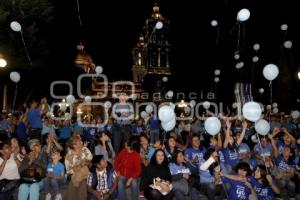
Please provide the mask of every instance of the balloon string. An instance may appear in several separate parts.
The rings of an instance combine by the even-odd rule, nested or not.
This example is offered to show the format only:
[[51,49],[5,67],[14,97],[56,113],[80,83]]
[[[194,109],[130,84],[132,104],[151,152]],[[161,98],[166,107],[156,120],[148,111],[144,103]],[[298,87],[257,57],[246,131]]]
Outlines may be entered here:
[[238,27],[238,33],[237,46],[237,50],[235,51],[239,51],[240,41],[241,29],[240,31],[241,27],[239,22]]
[[13,111],[15,107],[15,103],[17,95],[17,85],[16,83],[15,92],[13,103]]
[[272,100],[273,96],[272,91],[272,82],[271,80],[269,85],[270,89],[270,104],[272,104]]
[[32,65],[32,63],[30,58],[28,49],[24,39],[22,30],[19,32],[21,33],[21,37],[25,50],[26,55],[28,60],[30,64],[31,67]]
[[78,18],[80,26],[82,26],[82,22],[80,14],[80,7],[79,0],[77,0],[77,4]]
[[[266,163],[265,156],[261,156],[263,157],[264,166],[265,164],[267,175],[269,173],[268,170]],[[260,138],[258,133],[256,133],[257,135],[259,144],[261,149],[262,149],[262,144],[261,146]]]

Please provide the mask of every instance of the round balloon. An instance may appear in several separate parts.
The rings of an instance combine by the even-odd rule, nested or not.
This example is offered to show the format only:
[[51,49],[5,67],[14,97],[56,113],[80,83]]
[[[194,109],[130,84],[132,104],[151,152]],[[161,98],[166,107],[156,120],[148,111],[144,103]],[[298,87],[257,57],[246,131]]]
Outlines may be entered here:
[[109,101],[107,101],[104,103],[104,107],[107,109],[109,109],[112,105],[113,104]]
[[170,98],[172,98],[174,94],[174,92],[172,91],[168,91],[167,93],[167,97]]
[[270,81],[274,80],[278,75],[279,74],[279,70],[277,66],[273,64],[269,64],[265,66],[263,70],[263,74],[266,79]]
[[207,101],[206,100],[203,104],[203,106],[205,109],[209,109],[210,105],[211,104]]
[[237,108],[237,103],[235,101],[232,105],[233,108]]
[[5,59],[1,58],[0,59],[0,67],[3,68],[7,66],[7,61]]
[[257,44],[254,44],[253,48],[256,52],[257,51],[260,49],[260,45],[256,43]]
[[292,42],[290,41],[285,41],[284,43],[284,47],[288,49],[292,48]]
[[239,54],[235,54],[234,57],[235,60],[237,60],[241,57],[240,56]]
[[91,103],[92,99],[90,96],[86,96],[84,100],[85,100],[86,103]]
[[291,117],[294,119],[298,119],[300,116],[300,112],[298,111],[292,111],[291,113]]
[[211,26],[215,27],[218,26],[218,21],[216,20],[212,20],[211,22]]
[[176,119],[176,117],[174,111],[170,106],[166,105],[165,105],[160,108],[159,109],[158,115],[160,120],[164,123],[166,123],[174,119]]
[[252,60],[254,63],[258,62],[259,59],[258,56],[254,56],[252,59]]
[[269,133],[270,129],[270,125],[266,120],[262,119],[261,119],[255,123],[255,129],[257,133],[263,136],[267,135]]
[[69,104],[73,104],[75,101],[75,97],[72,95],[68,95],[66,98],[67,103]]
[[20,32],[22,28],[19,22],[15,21],[14,21],[10,23],[10,26],[12,30],[16,32]]
[[213,136],[219,133],[221,129],[221,123],[219,119],[215,117],[210,117],[206,119],[205,122],[204,126],[206,131],[211,135]]
[[191,112],[191,108],[188,106],[184,108],[184,112],[187,114],[189,114]]
[[152,105],[147,105],[145,109],[148,114],[149,112],[149,114],[153,112],[153,108]]
[[286,24],[282,24],[281,26],[281,30],[284,31],[286,31],[288,29],[288,25]]
[[277,108],[278,106],[278,104],[277,103],[273,103],[272,106],[273,108]]
[[140,114],[143,119],[145,119],[149,117],[148,113],[144,111],[142,111],[141,114]]
[[237,17],[238,21],[239,21],[243,22],[248,20],[250,17],[250,11],[247,9],[242,9],[238,12]]
[[276,114],[278,113],[279,109],[276,107],[277,108],[273,108],[273,113]]
[[219,78],[217,77],[215,77],[214,80],[214,82],[217,82],[215,83],[219,82]]
[[162,29],[163,27],[163,23],[160,21],[158,21],[155,26],[156,29]]
[[101,74],[103,72],[103,68],[101,66],[97,66],[95,70],[96,72],[96,74]]
[[66,103],[63,103],[59,104],[59,110],[63,112],[65,112],[67,110],[67,106]]
[[168,76],[167,78],[166,76],[162,78],[162,80],[163,82],[167,82],[168,80]]
[[161,124],[163,129],[166,131],[171,131],[173,128],[174,130],[174,128],[176,124],[176,119],[173,119],[168,122],[164,122]]
[[242,110],[244,118],[245,118],[250,121],[254,122],[260,119],[260,117],[262,112],[261,108],[259,104],[255,102],[248,102],[243,106]]
[[195,100],[191,100],[190,102],[190,106],[193,107],[196,105],[196,101]]
[[272,106],[270,105],[268,105],[266,106],[267,110],[271,110]]
[[11,72],[10,74],[10,78],[13,82],[18,83],[20,80],[20,74],[17,72]]
[[218,69],[217,70],[216,69],[214,73],[216,76],[220,75],[220,70]]
[[264,93],[264,89],[262,88],[260,88],[259,91],[259,93],[262,93],[260,94]]

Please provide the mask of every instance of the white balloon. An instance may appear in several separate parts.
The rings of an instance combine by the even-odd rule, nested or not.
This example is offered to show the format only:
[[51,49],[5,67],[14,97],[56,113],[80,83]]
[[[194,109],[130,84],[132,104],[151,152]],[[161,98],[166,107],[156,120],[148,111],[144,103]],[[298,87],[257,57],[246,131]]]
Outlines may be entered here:
[[277,103],[273,103],[272,106],[273,108],[277,108],[278,106],[278,104]]
[[292,48],[292,44],[293,45],[291,41],[287,40],[289,41],[285,41],[283,46],[288,49]]
[[211,104],[207,101],[206,100],[203,104],[203,106],[205,109],[209,109],[210,105]]
[[18,32],[20,32],[22,28],[19,22],[15,21],[14,21],[10,23],[10,27],[13,31]]
[[176,106],[175,104],[171,103],[169,105],[171,108],[172,109],[174,110]]
[[276,114],[278,113],[279,109],[277,108],[273,108],[273,113]]
[[168,91],[167,93],[167,97],[170,98],[172,98],[174,94],[174,92],[172,91]]
[[10,78],[13,82],[18,83],[20,80],[20,74],[17,72],[11,72],[10,74]]
[[293,111],[292,110],[291,115],[293,119],[298,119],[300,116],[300,112],[298,111]]
[[86,96],[84,100],[85,100],[86,103],[91,103],[92,99],[90,96]]
[[155,26],[156,29],[162,29],[163,27],[163,23],[160,21],[158,21]]
[[164,123],[166,123],[176,118],[174,111],[170,106],[166,105],[165,105],[160,108],[159,109],[158,115],[160,120]]
[[235,89],[234,92],[234,94],[239,94],[239,90],[237,89]]
[[104,107],[107,109],[109,109],[112,105],[113,104],[109,101],[107,101],[104,103]]
[[247,9],[242,9],[238,12],[237,16],[237,20],[243,22],[248,20],[250,16],[250,11]]
[[257,63],[259,59],[258,56],[254,56],[252,59],[252,60],[255,64],[256,61]]
[[217,76],[221,74],[219,73],[221,73],[219,69],[215,70],[214,74]]
[[267,110],[271,110],[272,106],[270,105],[268,105],[266,106]]
[[132,100],[136,100],[137,99],[137,95],[136,94],[132,94],[131,96],[130,94],[130,97]]
[[255,129],[257,133],[263,136],[267,135],[269,133],[270,129],[270,125],[266,120],[262,119],[261,119],[255,123]]
[[219,133],[221,129],[221,123],[219,119],[215,117],[210,117],[206,119],[204,125],[205,129],[209,134],[213,136]]
[[162,79],[163,82],[167,82],[168,81],[168,77],[164,76]]
[[189,114],[191,112],[191,108],[188,106],[184,108],[184,112],[187,114]]
[[149,117],[148,113],[144,111],[142,111],[141,114],[140,114],[143,119],[145,119]]
[[63,103],[59,104],[59,109],[63,112],[65,112],[67,110],[67,106],[66,103]]
[[67,103],[69,104],[73,104],[75,101],[75,97],[72,95],[68,95],[66,98]]
[[254,122],[258,120],[258,118],[259,120],[262,112],[262,110],[259,104],[255,102],[248,102],[243,106],[242,110],[244,118],[245,118],[250,121]]
[[235,67],[237,68],[235,69],[240,69],[244,66],[244,62],[241,62],[237,63]]
[[259,91],[259,93],[262,93],[260,94],[264,93],[264,89],[262,88],[260,88]]
[[241,57],[240,56],[239,54],[235,54],[234,57],[235,60],[237,60]]
[[281,30],[284,31],[286,31],[288,29],[288,25],[286,24],[282,24],[281,26]]
[[257,51],[260,49],[260,46],[257,42],[256,44],[254,44],[253,48],[256,52]]
[[274,80],[278,75],[279,74],[279,70],[277,66],[273,64],[269,64],[265,66],[263,70],[263,74],[266,79],[270,81]]
[[175,118],[170,121],[168,122],[165,122],[161,124],[163,129],[166,131],[170,131],[175,127],[176,123],[176,119]]
[[233,108],[237,108],[237,103],[234,102],[232,105]]
[[153,108],[152,105],[147,105],[145,109],[148,114],[149,112],[149,114],[153,112]]
[[196,101],[195,100],[191,100],[190,102],[190,106],[193,107],[196,105]]
[[217,82],[215,83],[219,82],[219,78],[217,77],[215,77],[214,80],[214,82]]
[[96,72],[96,74],[101,74],[103,72],[103,68],[101,66],[97,66],[95,70]]
[[211,22],[211,26],[215,27],[218,26],[218,21],[216,20],[212,20]]

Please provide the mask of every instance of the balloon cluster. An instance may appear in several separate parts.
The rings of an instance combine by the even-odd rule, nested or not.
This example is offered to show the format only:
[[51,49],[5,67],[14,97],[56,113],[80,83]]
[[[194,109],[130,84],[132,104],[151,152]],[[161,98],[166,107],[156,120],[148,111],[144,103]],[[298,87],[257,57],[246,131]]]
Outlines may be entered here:
[[165,105],[161,107],[160,108],[158,112],[158,116],[161,121],[162,128],[166,131],[170,131],[171,130],[175,127],[176,123],[176,116],[173,108],[169,105]]

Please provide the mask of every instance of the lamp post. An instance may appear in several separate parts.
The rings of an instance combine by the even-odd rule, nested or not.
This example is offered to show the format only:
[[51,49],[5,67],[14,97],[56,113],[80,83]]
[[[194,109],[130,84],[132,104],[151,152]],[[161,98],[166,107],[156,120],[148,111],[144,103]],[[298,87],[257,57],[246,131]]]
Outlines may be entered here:
[[300,81],[300,70],[298,73],[298,78]]

